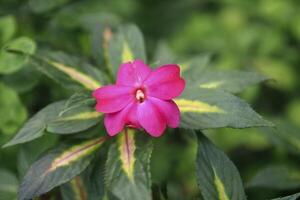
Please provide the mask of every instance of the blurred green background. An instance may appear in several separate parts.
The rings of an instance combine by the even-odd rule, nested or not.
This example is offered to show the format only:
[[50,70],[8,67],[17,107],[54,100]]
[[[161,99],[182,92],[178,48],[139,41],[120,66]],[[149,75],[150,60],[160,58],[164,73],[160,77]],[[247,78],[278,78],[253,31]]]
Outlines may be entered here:
[[[278,125],[274,131],[263,129],[250,129],[240,130],[224,129],[207,131],[208,136],[222,149],[226,152],[236,165],[246,186],[246,192],[249,199],[267,199],[300,191],[300,78],[300,1],[296,0],[186,0],[46,0],[0,0],[0,47],[21,36],[29,37],[36,42],[38,48],[50,48],[89,58],[93,57],[91,38],[96,36],[97,28],[104,25],[114,26],[124,23],[135,23],[140,27],[145,37],[148,55],[151,65],[160,61],[155,59],[162,55],[182,60],[198,54],[210,54],[212,58],[210,66],[220,69],[238,69],[258,71],[272,79],[266,83],[248,89],[239,95],[252,105],[254,109]],[[51,102],[68,97],[71,94],[52,81],[36,72],[31,65],[9,69],[1,62],[5,57],[2,49],[0,55],[0,146],[8,141],[22,125],[26,119]],[[195,199],[199,194],[196,184],[194,170],[194,160],[197,143],[181,132],[174,136],[165,136],[159,140],[155,141],[156,149],[152,161],[153,181],[167,193],[170,199]],[[21,149],[25,149],[36,156],[47,148],[43,145],[35,149],[31,147],[50,140],[55,140],[55,136],[47,136],[38,142],[0,150],[0,180],[10,180],[12,196],[6,199],[13,198],[17,189],[15,186],[20,176],[19,162],[23,155]],[[1,189],[5,188],[5,184],[0,183],[0,200],[1,198]]]

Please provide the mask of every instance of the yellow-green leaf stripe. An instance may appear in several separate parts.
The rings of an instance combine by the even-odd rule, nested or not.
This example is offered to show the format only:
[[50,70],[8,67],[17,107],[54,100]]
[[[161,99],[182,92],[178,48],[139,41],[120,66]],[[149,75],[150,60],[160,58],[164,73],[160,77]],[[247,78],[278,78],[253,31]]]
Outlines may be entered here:
[[217,174],[214,168],[214,183],[218,193],[219,200],[229,200],[228,196],[227,195],[225,190],[224,185]]
[[179,99],[175,99],[175,102],[179,108],[180,112],[184,113],[185,112],[205,113],[225,113],[227,112],[217,106],[210,105],[206,103],[197,100]]
[[83,85],[86,89],[93,90],[94,90],[100,87],[101,85],[98,81],[87,75],[73,68],[57,62],[50,62],[54,67],[61,71],[65,73],[72,79],[77,82],[78,82]]
[[99,147],[100,147],[102,143],[106,140],[106,137],[102,137],[100,138],[85,142],[85,143],[74,146],[64,152],[53,161],[50,167],[47,171],[48,173],[61,167],[66,166],[75,161],[83,157],[88,155]]
[[215,82],[210,82],[204,83],[200,85],[201,88],[212,89],[218,88],[219,87],[225,83],[222,81],[213,81]]
[[77,200],[87,200],[87,194],[85,188],[81,179],[80,176],[78,176],[71,180],[71,186],[73,191],[75,195],[74,195],[76,199]]
[[103,114],[95,111],[90,111],[92,112],[85,112],[79,113],[75,115],[66,117],[63,117],[57,120],[58,121],[65,121],[80,120],[88,120],[100,117]]
[[134,137],[134,131],[135,130],[126,128],[123,133],[119,134],[119,146],[120,158],[122,163],[122,167],[124,171],[131,180],[133,180],[133,176],[135,159],[134,154],[136,149]]
[[134,59],[133,53],[132,52],[129,47],[128,43],[125,41],[124,40],[122,55],[122,62],[126,62],[133,61]]

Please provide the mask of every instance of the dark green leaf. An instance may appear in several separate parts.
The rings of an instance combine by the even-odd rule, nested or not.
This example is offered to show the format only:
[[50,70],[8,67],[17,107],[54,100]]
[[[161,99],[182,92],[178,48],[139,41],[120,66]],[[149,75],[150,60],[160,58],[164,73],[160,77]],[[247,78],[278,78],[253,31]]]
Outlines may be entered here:
[[17,157],[18,165],[17,165],[19,177],[23,178],[25,174],[33,162],[37,160],[45,151],[54,146],[58,138],[56,135],[52,134],[47,134],[43,136],[42,137],[30,142],[26,143],[21,146],[20,147]]
[[199,74],[198,79],[196,80],[192,80],[188,79],[191,83],[195,84],[201,88],[214,89],[220,89],[228,92],[237,93],[242,91],[248,87],[264,81],[268,80],[268,78],[264,76],[254,72],[236,71],[211,71],[207,70],[206,72]]
[[98,69],[92,66],[86,62],[73,56],[68,56],[67,54],[60,52],[54,52],[44,51],[38,52],[38,56],[30,56],[25,52],[18,50],[11,49],[8,51],[15,56],[20,57],[29,56],[33,65],[39,70],[47,76],[61,84],[63,87],[75,90],[93,90],[101,86],[101,80],[106,80],[105,75],[101,73]]
[[96,111],[93,107],[87,106],[81,106],[79,107],[68,109],[65,111],[60,112],[58,116],[47,123],[47,131],[54,133],[61,134],[67,134],[76,133],[87,129],[97,124],[101,119],[102,114]]
[[[65,200],[75,200],[73,199],[80,200],[88,200],[89,198],[88,199],[89,194],[87,190],[88,189],[82,179],[81,176],[77,176],[67,183],[61,186],[60,190],[61,190],[62,199]],[[97,198],[100,199],[102,198]]]
[[39,70],[51,78],[59,83],[64,87],[76,90],[85,89],[89,90],[93,90],[100,87],[105,78],[103,74],[96,68],[92,66],[88,63],[74,56],[68,55],[62,52],[53,52],[45,51],[40,53],[40,58],[44,59],[35,59],[34,63]]
[[200,89],[193,87],[191,88],[186,88],[183,94],[177,99],[175,101],[179,108],[181,112],[181,124],[180,126],[184,128],[195,129],[222,128],[220,127],[242,128],[262,126],[271,126],[272,124],[264,119],[259,115],[245,102],[237,97],[227,93],[217,90],[204,89]]
[[196,170],[198,182],[198,185],[201,191],[203,197],[207,200],[241,200],[246,199],[241,178],[237,169],[233,163],[229,159],[224,152],[215,147],[214,144],[209,141],[209,139],[200,132],[197,132],[198,142],[198,146],[196,166]]
[[276,189],[280,190],[295,189],[300,188],[300,171],[296,169],[290,167],[284,166],[270,166],[266,168],[257,172],[257,173],[247,184],[247,188],[253,187],[257,188],[258,187]]
[[92,163],[90,165],[81,175],[76,177],[69,182],[61,186],[60,190],[63,198],[63,200],[72,200],[76,199],[81,200],[101,200],[103,197],[105,192],[104,189],[104,177],[102,161],[104,160],[98,158],[98,154],[96,160]]
[[87,168],[93,157],[93,152],[99,148],[105,140],[106,138],[102,137],[102,138],[95,139],[70,147],[58,148],[49,153],[37,161],[32,165],[27,173],[24,178],[20,187],[19,194],[19,200],[25,200],[30,199],[36,197],[49,191],[55,187],[67,182]]
[[118,139],[117,143],[111,145],[108,155],[106,166],[105,179],[108,190],[116,197],[121,200],[141,200],[139,199],[147,200],[151,200],[151,193],[150,164],[150,158],[152,150],[152,143],[150,142],[145,143],[145,137],[143,141],[137,137],[138,133],[135,134],[135,131],[131,129],[128,129],[118,135]]
[[278,120],[280,121],[277,120],[275,124],[277,125],[275,127],[271,127],[261,128],[262,133],[266,135],[274,145],[280,148],[282,148],[286,151],[288,151],[297,155],[299,155],[300,149],[300,141],[299,128],[291,123],[286,121]]

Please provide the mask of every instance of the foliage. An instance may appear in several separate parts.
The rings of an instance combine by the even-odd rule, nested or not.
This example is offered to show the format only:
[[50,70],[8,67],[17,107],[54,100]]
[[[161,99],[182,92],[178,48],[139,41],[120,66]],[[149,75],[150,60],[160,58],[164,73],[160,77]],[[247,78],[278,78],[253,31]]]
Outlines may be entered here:
[[[299,42],[299,15],[296,11],[297,1],[256,1],[252,3],[239,0],[218,2],[214,1],[199,2],[194,0],[157,2],[120,0],[99,2],[95,0],[82,1],[58,0],[47,2],[39,0],[20,1],[16,0],[0,2],[0,116],[0,144],[4,146],[0,153],[0,199],[62,199],[66,200],[81,199],[95,200],[102,199],[218,199],[222,200],[269,199],[285,196],[277,199],[297,199],[299,195],[299,128],[299,96],[291,93],[299,88],[296,64],[299,60],[297,47],[288,43]],[[113,83],[120,63],[139,58],[153,67],[169,63],[178,63],[186,83],[185,92],[175,100],[181,112],[180,128],[168,129],[161,138],[151,138],[141,130],[127,128],[115,137],[108,137],[103,124],[103,114],[94,111],[95,101],[91,95],[92,91],[101,86]],[[286,119],[272,117],[279,113],[286,113]],[[127,23],[135,21],[139,26]],[[264,118],[256,110],[269,118]]]

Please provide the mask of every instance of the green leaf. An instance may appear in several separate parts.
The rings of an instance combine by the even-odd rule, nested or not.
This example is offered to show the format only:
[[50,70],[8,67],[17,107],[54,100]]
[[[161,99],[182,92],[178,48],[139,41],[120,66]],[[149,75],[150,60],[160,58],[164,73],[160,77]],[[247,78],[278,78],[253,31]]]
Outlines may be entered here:
[[[36,68],[49,77],[62,85],[63,87],[74,90],[93,90],[101,86],[101,80],[105,80],[106,78],[104,74],[96,68],[92,66],[88,63],[76,57],[68,55],[62,52],[58,52],[42,51],[43,52],[38,52],[38,56],[30,56],[32,63]],[[27,55],[26,52],[12,50],[8,50],[18,56],[23,56]]]
[[110,27],[110,26],[99,24],[97,26],[92,29],[92,40],[91,38],[92,53],[94,60],[99,66],[107,66],[108,64],[109,48],[108,46],[110,41],[112,37],[112,31]]
[[150,171],[149,167],[150,163],[150,158],[152,150],[152,143],[150,142],[145,143],[145,138],[138,138],[135,133],[134,129],[127,129],[118,135],[117,142],[110,147],[107,160],[106,167],[105,179],[108,190],[116,197],[121,200],[125,199],[138,200],[142,199],[146,200],[151,199],[151,186]]
[[217,90],[204,89],[200,89],[193,87],[191,88],[186,88],[183,94],[177,99],[175,101],[179,108],[181,113],[181,122],[180,126],[184,128],[195,129],[222,128],[220,127],[242,128],[264,126],[271,126],[272,124],[264,119],[259,115],[245,102],[237,97],[225,92]]
[[119,28],[118,33],[114,34],[112,38],[109,42],[109,60],[111,71],[115,76],[121,63],[127,62],[136,59],[142,59],[145,63],[146,61],[146,55],[144,41],[143,36],[139,29],[134,25],[127,25]]
[[57,135],[51,134],[47,134],[43,136],[42,137],[28,143],[22,145],[19,150],[18,153],[17,158],[18,164],[17,166],[19,177],[24,177],[25,174],[33,163],[35,161],[46,151],[48,150],[55,145],[58,139]]
[[269,79],[265,76],[255,72],[240,71],[236,70],[218,71],[210,68],[213,68],[209,66],[210,55],[204,54],[193,58],[189,61],[185,63],[181,64],[183,75],[186,79],[188,84],[195,85],[201,88],[210,89],[220,89],[229,92],[233,93],[237,93],[242,91],[248,87],[267,80]]
[[229,159],[224,152],[215,147],[214,144],[209,141],[209,139],[200,132],[197,132],[198,142],[197,158],[196,165],[196,169],[198,185],[201,191],[202,196],[207,200],[217,199],[220,200],[241,200],[246,199],[241,178],[238,171],[233,163]]
[[70,110],[73,109],[77,108],[81,106],[89,106],[94,107],[95,103],[95,100],[92,96],[91,98],[91,94],[81,93],[75,93],[67,100],[63,109],[61,112],[61,114]]
[[201,76],[201,75],[208,66],[210,59],[211,56],[208,54],[202,54],[194,57],[188,61],[180,64],[181,72],[183,75],[183,76],[187,78],[187,80],[198,80],[199,76]]
[[29,119],[16,135],[15,134],[15,137],[2,147],[6,147],[30,141],[40,137],[43,135],[45,130],[47,126],[48,121],[49,121],[56,118],[64,106],[65,105],[65,101],[60,101],[51,104],[47,106],[34,115],[31,119]]
[[175,59],[176,57],[169,47],[168,47],[166,43],[162,42],[161,41],[158,45],[157,49],[155,51],[154,62],[156,63],[157,61],[159,65],[167,64],[171,63],[175,63],[176,59]]
[[20,127],[23,124],[27,117],[27,112],[21,101],[21,100],[15,91],[8,87],[0,83],[0,116],[2,116],[0,119],[0,131],[5,134],[10,135],[15,133]]
[[84,94],[78,94],[76,93],[70,97],[70,99],[66,101],[65,105],[57,116],[49,121],[47,124],[47,131],[54,133],[63,134],[67,134],[76,133],[87,129],[97,124],[101,119],[102,113],[97,112],[94,107],[96,101],[88,95]]
[[87,200],[88,198],[89,193],[88,192],[84,182],[81,176],[77,176],[74,178],[69,182],[65,184],[60,188],[63,200]]
[[20,37],[20,38],[14,40],[10,42],[3,47],[0,52],[0,74],[9,74],[17,71],[22,67],[28,62],[28,56],[24,55],[20,56],[7,51],[7,49],[12,49],[24,52],[27,54],[32,54],[35,52],[36,46],[35,42],[28,38],[24,37]]
[[61,186],[60,189],[63,199],[64,200],[98,200],[103,199],[103,197],[105,193],[104,188],[104,181],[103,168],[102,166],[103,160],[98,158],[98,154],[97,156],[98,160],[96,160],[92,163],[90,165],[81,175],[76,177],[69,182]]
[[273,199],[271,200],[296,200],[300,197],[300,193],[296,193],[296,194],[284,197]]
[[101,86],[101,82],[104,82],[105,77],[99,70],[83,60],[80,59],[73,56],[68,55],[62,52],[50,52],[46,51],[41,53],[43,58],[48,62],[50,69],[45,65],[37,65],[36,67],[51,78],[62,84],[65,87],[77,90],[83,88],[89,90],[93,90]]
[[80,107],[68,109],[67,111],[60,112],[60,114],[54,119],[47,123],[47,131],[54,133],[63,134],[67,134],[76,133],[87,129],[97,124],[101,119],[102,113],[97,112],[93,107],[87,106],[80,106]]
[[283,149],[285,151],[287,151],[297,155],[299,155],[300,149],[300,141],[299,128],[293,124],[289,122],[282,120],[275,120],[275,127],[270,127],[262,128],[260,129],[262,133],[266,135],[269,140],[276,146]]
[[249,188],[258,187],[276,189],[280,190],[284,190],[295,189],[300,188],[300,171],[294,168],[289,167],[285,166],[270,166],[257,172],[255,176],[248,182],[246,186]]
[[2,43],[6,42],[11,39],[16,31],[16,22],[14,17],[10,15],[8,15],[0,18],[0,44],[4,44]]
[[207,71],[198,75],[198,81],[194,80],[189,80],[201,88],[214,89],[220,89],[228,92],[237,93],[242,91],[248,87],[264,81],[268,80],[268,78],[264,76],[254,72],[236,71]]
[[0,200],[10,200],[15,199],[17,198],[18,182],[17,177],[16,179],[15,175],[8,171],[3,169],[0,169]]
[[58,7],[63,5],[70,1],[71,0],[54,0],[47,2],[46,2],[42,0],[29,0],[29,6],[33,12],[34,11],[36,13],[42,13]]
[[66,148],[58,148],[49,153],[37,161],[32,165],[27,173],[24,178],[20,187],[19,194],[19,199],[21,200],[30,199],[36,197],[49,191],[55,187],[67,182],[73,178],[87,168],[91,161],[93,157],[93,152],[99,148],[107,138],[102,137],[96,139],[90,140],[74,146]]
[[10,87],[19,93],[24,93],[30,90],[35,86],[37,85],[40,79],[41,75],[32,65],[26,64],[23,68],[16,72],[12,74],[6,75],[3,77],[2,78],[3,83]]

